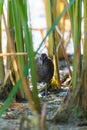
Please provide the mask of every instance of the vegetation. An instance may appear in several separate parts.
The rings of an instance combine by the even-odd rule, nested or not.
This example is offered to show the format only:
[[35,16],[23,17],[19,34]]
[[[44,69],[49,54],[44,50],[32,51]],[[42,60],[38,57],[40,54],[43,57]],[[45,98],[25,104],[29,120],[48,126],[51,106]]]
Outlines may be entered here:
[[[65,98],[64,100],[58,109],[58,111],[56,115],[55,114],[53,118],[51,118],[57,121],[66,121],[74,119],[73,121],[83,118],[83,121],[87,116],[87,53],[86,46],[87,36],[86,38],[87,32],[87,0],[71,0],[67,0],[64,4],[64,9],[61,13],[55,14],[57,7],[57,2],[60,2],[60,0],[54,2],[49,0],[45,2],[46,11],[47,25],[47,32],[40,45],[36,52],[34,52],[33,46],[33,42],[32,29],[31,24],[28,24],[27,5],[27,1],[21,0],[21,4],[19,0],[8,0],[8,8],[7,15],[8,21],[6,24],[6,18],[5,13],[6,13],[3,7],[4,5],[5,0],[0,0],[0,53],[2,53],[2,45],[1,36],[2,32],[1,27],[1,22],[3,18],[7,39],[7,51],[6,55],[7,59],[6,71],[9,69],[11,73],[7,74],[5,71],[4,66],[4,62],[2,56],[4,56],[5,55],[1,55],[0,60],[0,82],[2,83],[0,91],[7,85],[9,85],[8,83],[10,80],[12,87],[13,85],[11,92],[10,90],[9,95],[5,100],[4,104],[0,110],[0,118],[2,115],[6,110],[12,101],[16,94],[17,95],[21,98],[27,97],[26,98],[27,100],[30,105],[29,107],[35,120],[32,121],[33,127],[32,129],[37,130],[41,129],[43,130],[43,128],[41,128],[41,123],[40,119],[42,118],[41,111],[44,108],[41,108],[40,101],[39,96],[38,98],[37,81],[35,60],[35,56],[45,40],[49,35],[49,55],[55,57],[56,69],[58,81],[59,85],[61,85],[59,79],[58,54],[58,50],[57,50],[59,38],[56,36],[57,34],[55,27],[59,27],[59,25],[61,18],[65,18],[63,17],[67,12],[70,19],[72,36],[74,47],[73,70],[72,83],[72,92],[69,93],[65,102]],[[83,58],[81,55],[81,31],[82,21],[83,19],[84,25],[84,40],[82,44],[83,44]],[[33,86],[32,90],[32,94],[31,95],[30,86],[30,81],[28,81],[27,77],[28,73],[28,69],[30,69],[32,86]],[[82,18],[82,12],[84,8],[84,17]],[[45,123],[45,118],[44,116],[43,123],[44,125]],[[63,44],[62,46],[65,51]],[[43,127],[44,127],[45,130],[45,124]],[[82,8],[82,4],[83,2],[83,6]],[[60,31],[63,32],[63,30]],[[51,7],[51,12],[50,10]],[[63,54],[63,49],[62,52]],[[71,71],[70,74],[71,76]]]
[[[62,119],[63,121],[68,120],[72,121],[73,119],[74,123],[77,119],[82,119],[84,120],[86,118],[87,112],[86,94],[86,86],[85,84],[87,80],[86,79],[86,74],[85,76],[86,70],[84,73],[84,70],[86,66],[84,66],[84,64],[86,61],[86,59],[84,59],[84,55],[86,56],[85,50],[83,47],[83,53],[84,51],[83,58],[81,58],[81,32],[82,16],[82,0],[78,1],[79,0],[76,0],[73,5],[69,10],[71,23],[72,32],[72,36],[74,45],[74,51],[73,68],[73,74],[72,83],[73,83],[72,85],[73,89],[72,93],[69,94],[67,99],[66,103],[64,103],[62,104],[57,116],[55,117],[57,120],[61,120]],[[85,5],[84,7],[83,5],[84,11],[84,21],[85,21],[86,15]],[[84,29],[84,36],[86,32],[86,26]],[[85,45],[86,40],[84,37],[84,43],[83,43],[85,47]],[[85,2],[87,1],[84,1],[84,5],[86,4]],[[85,83],[84,81],[85,78]],[[85,22],[84,23],[85,26]],[[82,61],[83,59],[83,63]]]

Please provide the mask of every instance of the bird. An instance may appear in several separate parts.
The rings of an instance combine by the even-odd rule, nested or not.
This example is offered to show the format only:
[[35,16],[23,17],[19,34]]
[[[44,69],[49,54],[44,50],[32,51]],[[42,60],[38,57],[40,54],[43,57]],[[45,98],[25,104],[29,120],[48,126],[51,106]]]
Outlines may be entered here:
[[54,72],[54,65],[52,60],[49,56],[48,57],[46,53],[41,53],[43,54],[40,54],[35,57],[36,65],[36,69],[37,79],[38,83],[42,83],[41,82],[48,84],[51,80],[53,76]]

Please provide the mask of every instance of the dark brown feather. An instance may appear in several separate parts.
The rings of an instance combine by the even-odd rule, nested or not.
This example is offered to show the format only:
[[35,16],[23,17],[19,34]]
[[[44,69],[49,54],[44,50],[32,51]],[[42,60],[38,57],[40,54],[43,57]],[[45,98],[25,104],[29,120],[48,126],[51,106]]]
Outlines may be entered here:
[[36,59],[36,62],[37,74],[39,84],[41,82],[47,83],[52,79],[54,71],[54,66],[52,61],[50,57],[48,57],[44,52],[43,54],[36,56],[35,61]]

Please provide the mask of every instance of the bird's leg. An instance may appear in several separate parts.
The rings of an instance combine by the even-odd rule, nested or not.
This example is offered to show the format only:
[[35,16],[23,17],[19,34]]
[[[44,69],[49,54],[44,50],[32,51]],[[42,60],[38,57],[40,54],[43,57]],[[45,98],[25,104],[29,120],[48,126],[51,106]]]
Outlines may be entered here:
[[49,81],[45,86],[45,96],[49,95],[48,94],[48,89],[50,85],[51,81]]
[[49,84],[46,84],[45,89],[45,96],[49,95],[48,94],[48,89],[47,91],[48,85]]

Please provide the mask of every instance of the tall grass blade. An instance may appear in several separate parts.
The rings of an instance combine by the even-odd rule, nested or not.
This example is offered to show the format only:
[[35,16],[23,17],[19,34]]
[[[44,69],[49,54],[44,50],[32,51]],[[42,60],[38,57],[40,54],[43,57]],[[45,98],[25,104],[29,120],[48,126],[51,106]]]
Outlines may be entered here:
[[76,0],[72,7],[69,9],[70,15],[71,25],[72,29],[72,33],[74,46],[74,53],[73,68],[73,87],[75,87],[77,83],[77,77],[79,80],[81,73],[81,29],[82,15],[82,0]]
[[[0,83],[3,84],[5,73],[4,66],[4,62],[3,57],[0,57]],[[2,53],[2,25],[1,27],[2,23],[0,19],[0,53]]]
[[[3,10],[3,8],[4,0],[0,0],[0,16],[2,14]],[[0,17],[0,19],[1,19],[1,18]]]
[[52,25],[43,39],[38,48],[36,51],[36,54],[38,52],[41,47],[43,43],[46,39],[49,34],[50,36],[50,33],[54,30],[55,26],[59,23],[60,20],[69,9],[73,4],[74,4],[75,0],[71,0],[69,3],[62,12],[56,19]]
[[[14,28],[15,30],[15,37],[16,41],[15,45],[16,43],[16,48],[17,52],[24,52],[24,46],[23,33],[22,25],[20,17],[18,13],[18,10],[16,5],[14,1],[12,1],[11,0],[11,5],[13,17]],[[17,59],[18,57],[18,62],[21,69],[20,69],[23,73],[23,69],[25,65],[25,59],[24,58],[26,57],[22,56],[18,56]],[[24,95],[23,86],[21,86],[20,90],[22,98],[24,98]],[[21,3],[19,4],[22,4],[22,0]],[[13,3],[14,2],[14,5]]]
[[32,33],[28,26],[28,20],[26,16],[25,5],[26,5],[26,1],[22,1],[25,3],[23,3],[23,7],[21,6],[19,1],[18,0],[14,0],[14,1],[17,5],[19,14],[20,14],[20,16],[24,30],[25,41],[27,53],[28,53],[29,61],[30,68],[31,72],[31,79],[33,87],[32,91],[33,95],[32,93],[33,97],[33,99],[35,103],[35,107],[38,113],[39,112],[40,114],[40,104],[38,96],[37,84],[36,69],[35,63],[34,56],[33,46]]

